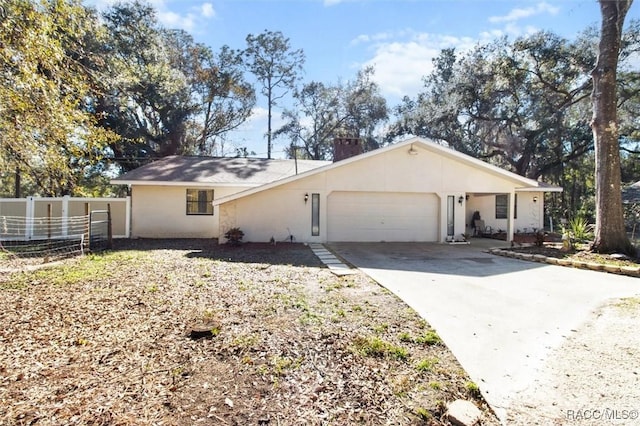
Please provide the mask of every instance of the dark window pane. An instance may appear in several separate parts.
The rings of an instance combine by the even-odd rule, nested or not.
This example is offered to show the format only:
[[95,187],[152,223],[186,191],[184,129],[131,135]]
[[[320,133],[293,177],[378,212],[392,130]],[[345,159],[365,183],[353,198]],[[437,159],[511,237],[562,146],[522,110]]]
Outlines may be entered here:
[[500,195],[496,195],[495,200],[495,205],[496,219],[507,219],[508,201],[508,197],[505,193]]
[[213,207],[212,203],[214,190],[187,189],[186,198],[187,203],[186,208],[187,215],[213,215]]
[[312,236],[320,236],[320,194],[314,193],[312,196]]

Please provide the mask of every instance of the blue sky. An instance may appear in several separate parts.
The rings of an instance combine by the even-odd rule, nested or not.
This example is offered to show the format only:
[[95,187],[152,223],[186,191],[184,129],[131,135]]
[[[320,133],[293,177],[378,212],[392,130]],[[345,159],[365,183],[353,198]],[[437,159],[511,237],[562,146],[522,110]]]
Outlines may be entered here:
[[[513,0],[239,0],[151,0],[163,25],[170,28],[180,28],[189,31],[197,41],[208,45],[216,51],[225,44],[238,49],[244,48],[247,34],[259,34],[265,30],[280,31],[289,38],[293,49],[302,48],[306,57],[304,82],[317,81],[328,83],[353,79],[359,69],[368,65],[375,65],[377,81],[390,106],[397,104],[404,94],[412,97],[421,90],[421,78],[430,72],[433,58],[444,48],[455,47],[460,51],[468,50],[479,42],[487,42],[504,35],[514,38],[540,30],[549,30],[571,39],[589,25],[600,25],[600,12],[597,0],[557,0],[553,1]],[[253,118],[240,130],[231,135],[226,146],[228,152],[235,146],[244,146],[262,156],[266,156],[266,105],[259,95]],[[626,21],[640,18],[640,6],[633,4]],[[278,157],[288,141],[275,139],[274,156]],[[104,7],[116,0],[85,0],[87,4]],[[279,111],[274,112],[274,130],[281,124]]]

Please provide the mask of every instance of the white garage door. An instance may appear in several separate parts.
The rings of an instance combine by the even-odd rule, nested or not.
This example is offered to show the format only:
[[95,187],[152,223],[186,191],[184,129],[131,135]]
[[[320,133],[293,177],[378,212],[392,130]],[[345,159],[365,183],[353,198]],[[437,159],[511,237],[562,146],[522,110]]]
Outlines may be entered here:
[[438,198],[435,194],[413,193],[357,192],[332,192],[328,198],[328,241],[336,242],[343,241],[361,241],[365,242],[394,241],[408,242],[413,241],[438,241]]

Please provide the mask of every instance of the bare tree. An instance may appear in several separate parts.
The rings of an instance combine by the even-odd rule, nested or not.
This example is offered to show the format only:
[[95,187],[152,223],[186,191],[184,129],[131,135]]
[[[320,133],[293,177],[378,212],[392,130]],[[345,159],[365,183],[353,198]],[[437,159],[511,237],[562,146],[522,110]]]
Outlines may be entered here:
[[592,72],[593,88],[592,96],[593,106],[593,114],[591,124],[595,145],[596,217],[595,239],[592,248],[599,252],[623,252],[632,253],[634,249],[626,235],[621,198],[621,176],[619,138],[617,115],[617,91],[616,85],[618,61],[621,45],[622,29],[626,15],[633,0],[599,0],[602,18],[599,48],[595,67]]
[[[262,86],[262,93],[267,97],[268,109],[267,152],[267,157],[271,159],[272,141],[272,109],[276,102],[287,94],[290,89],[294,88],[295,84],[302,69],[305,59],[302,49],[291,50],[289,39],[284,37],[283,33],[265,30],[262,34],[255,36],[251,34],[246,37],[247,47],[244,53],[247,59],[248,68],[256,77]],[[281,93],[276,93],[278,89],[282,89]]]

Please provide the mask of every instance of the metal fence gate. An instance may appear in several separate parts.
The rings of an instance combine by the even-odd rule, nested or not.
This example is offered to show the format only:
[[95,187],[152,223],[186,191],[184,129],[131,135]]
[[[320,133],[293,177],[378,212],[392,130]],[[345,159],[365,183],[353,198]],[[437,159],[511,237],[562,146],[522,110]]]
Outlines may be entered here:
[[106,210],[94,210],[90,212],[89,219],[89,251],[94,252],[101,251],[113,248],[112,241],[113,237],[112,232],[112,224],[110,207]]

